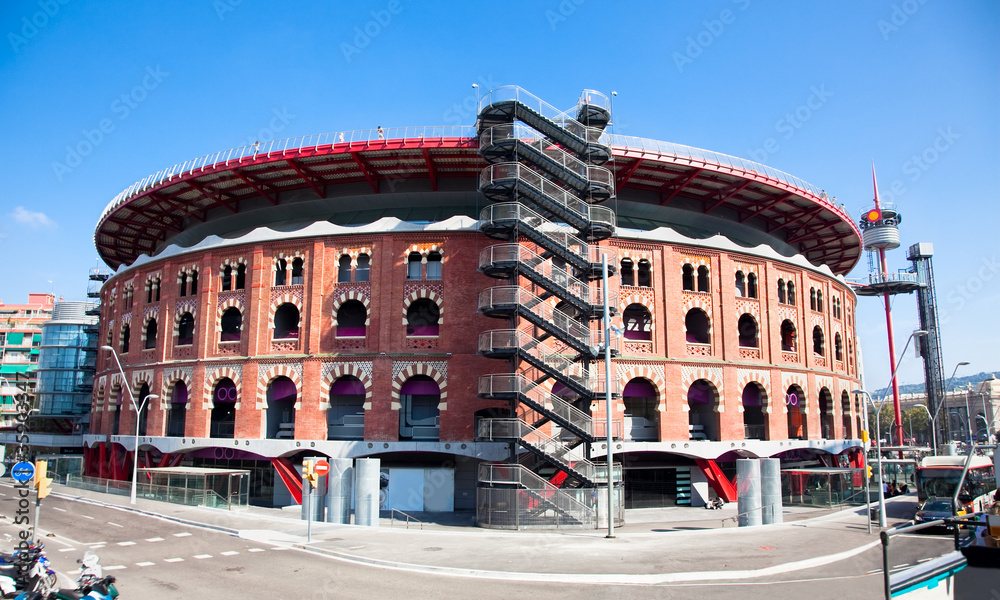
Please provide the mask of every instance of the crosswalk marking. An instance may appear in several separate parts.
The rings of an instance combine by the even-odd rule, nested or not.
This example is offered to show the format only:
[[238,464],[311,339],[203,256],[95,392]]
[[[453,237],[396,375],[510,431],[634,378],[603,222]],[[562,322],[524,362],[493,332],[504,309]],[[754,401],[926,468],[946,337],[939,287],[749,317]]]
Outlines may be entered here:
[[188,532],[183,532],[179,533],[174,533],[173,536],[178,537],[184,537],[191,536],[192,534]]
[[61,548],[57,550],[60,552],[68,552],[75,551],[75,548]]
[[239,554],[239,552],[235,551],[225,551],[220,553],[221,555],[226,556],[230,556]]
[[286,547],[272,547],[271,550],[281,551],[288,550],[288,548]]
[[127,567],[123,565],[113,565],[111,566],[105,566],[104,565],[103,570],[107,571],[112,570],[119,570],[126,569]]
[[81,517],[93,520],[94,518],[94,517],[86,515],[80,515]]
[[208,554],[201,554],[199,555],[194,555],[195,560],[196,559],[203,559],[212,558],[212,555]]
[[121,528],[124,528],[124,526],[113,522],[108,522],[109,525]]
[[265,550],[261,548],[252,548],[248,549],[248,552],[264,552]]
[[184,560],[183,558],[175,557],[174,558],[170,558],[164,559],[164,562],[172,563],[177,562],[183,562]]
[[139,562],[141,563],[136,563],[136,566],[142,567],[155,565],[155,563],[153,562]]
[[151,542],[159,542],[164,541],[164,538],[159,537],[156,537],[152,538],[148,538],[144,541]]
[[123,542],[118,542],[117,545],[122,546],[127,546],[136,545],[136,542],[132,541],[127,541]]
[[62,512],[67,512],[66,509],[58,508],[60,507],[54,507],[53,505],[52,509],[55,510]]

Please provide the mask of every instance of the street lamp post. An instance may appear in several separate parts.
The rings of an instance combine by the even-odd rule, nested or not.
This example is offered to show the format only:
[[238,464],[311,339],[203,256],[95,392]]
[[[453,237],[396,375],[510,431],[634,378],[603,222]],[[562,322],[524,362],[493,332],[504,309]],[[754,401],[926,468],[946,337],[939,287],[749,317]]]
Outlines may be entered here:
[[[947,395],[955,376],[959,367],[971,364],[965,360],[956,364],[952,374],[947,383],[943,391],[944,395],[939,406],[935,409],[935,419],[947,401]],[[946,420],[946,433],[945,438],[946,444],[951,438],[951,433],[950,420]]]
[[973,421],[969,404],[969,398],[970,392],[968,389],[965,394],[966,414],[966,418],[969,440],[970,445],[975,443],[973,438],[972,431],[972,421]]
[[135,443],[133,461],[133,467],[132,482],[130,496],[130,504],[136,504],[137,488],[137,479],[139,436],[139,429],[142,411],[146,404],[149,400],[159,398],[158,395],[152,394],[144,396],[141,403],[137,404],[118,356],[114,349],[110,346],[101,346],[102,350],[109,351],[114,358],[123,381],[123,386],[127,390],[129,397],[131,403],[136,412]]
[[937,453],[936,436],[936,428],[930,411],[926,405],[917,403],[913,406],[923,408],[927,412],[929,419],[932,436],[932,445],[933,453],[936,457]]

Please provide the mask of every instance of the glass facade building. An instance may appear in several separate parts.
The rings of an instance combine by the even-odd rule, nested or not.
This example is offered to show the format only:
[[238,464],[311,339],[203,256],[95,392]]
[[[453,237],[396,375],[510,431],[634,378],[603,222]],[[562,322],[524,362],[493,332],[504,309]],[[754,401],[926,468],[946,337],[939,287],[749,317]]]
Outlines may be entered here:
[[63,302],[55,304],[52,319],[43,325],[37,375],[36,398],[37,415],[34,424],[50,429],[43,422],[55,419],[60,422],[53,428],[52,433],[87,433],[97,347],[97,329],[98,317],[85,314],[97,304],[85,302]]

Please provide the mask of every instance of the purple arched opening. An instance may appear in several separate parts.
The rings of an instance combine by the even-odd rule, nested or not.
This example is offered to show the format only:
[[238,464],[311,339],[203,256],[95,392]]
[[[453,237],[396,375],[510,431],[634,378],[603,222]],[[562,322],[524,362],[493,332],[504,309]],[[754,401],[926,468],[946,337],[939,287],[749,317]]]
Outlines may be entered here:
[[439,439],[440,425],[439,421],[440,415],[439,405],[440,399],[440,390],[437,383],[428,376],[415,376],[403,383],[400,392],[399,432],[400,439],[434,441]]
[[266,394],[267,407],[266,412],[266,439],[294,439],[295,405],[297,397],[297,390],[295,384],[288,377],[279,376],[269,384]]
[[356,376],[342,376],[332,383],[330,393],[330,407],[327,412],[328,440],[362,440],[364,436],[364,404],[366,392],[364,385]]
[[692,384],[688,392],[689,414],[689,425],[690,439],[720,441],[720,428],[719,415],[716,408],[718,403],[718,396],[715,386],[706,380],[700,379]]
[[764,391],[761,386],[754,382],[750,382],[744,388],[742,394],[743,418],[746,439],[768,440],[767,419],[764,411],[765,405]]
[[625,409],[625,427],[629,439],[639,441],[655,441],[659,439],[658,415],[657,411],[658,399],[657,391],[653,383],[646,379],[638,378],[632,380],[627,383],[622,393]]
[[166,435],[170,437],[183,437],[185,432],[185,421],[188,398],[188,390],[186,384],[182,381],[177,381],[171,390]]
[[238,391],[233,381],[228,378],[222,378],[216,385],[212,395],[213,408],[211,412],[210,433],[211,438],[233,438],[235,431],[235,405],[238,399]]

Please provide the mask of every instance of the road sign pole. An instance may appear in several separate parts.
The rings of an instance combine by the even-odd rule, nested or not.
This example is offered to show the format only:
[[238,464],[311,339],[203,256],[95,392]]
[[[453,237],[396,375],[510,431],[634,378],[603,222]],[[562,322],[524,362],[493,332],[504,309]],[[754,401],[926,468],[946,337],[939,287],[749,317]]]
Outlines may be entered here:
[[313,504],[312,500],[313,492],[312,485],[309,485],[307,495],[307,543],[311,543],[311,529]]

